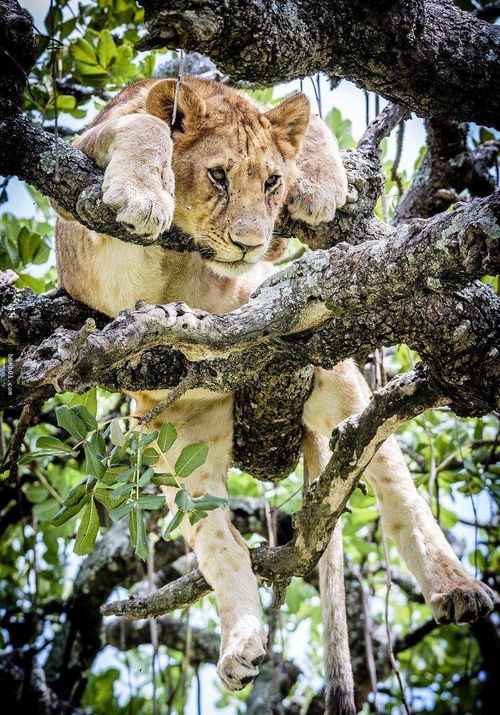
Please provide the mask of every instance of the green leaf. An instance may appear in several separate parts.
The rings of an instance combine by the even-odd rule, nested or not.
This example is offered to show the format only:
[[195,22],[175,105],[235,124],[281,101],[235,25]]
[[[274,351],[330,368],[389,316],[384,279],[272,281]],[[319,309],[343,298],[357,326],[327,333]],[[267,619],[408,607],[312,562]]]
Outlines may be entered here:
[[126,438],[118,419],[113,419],[110,425],[110,437],[112,444],[122,448],[126,443]]
[[87,484],[87,479],[85,478],[80,482],[69,490],[64,500],[64,506],[69,507],[75,505],[84,498],[87,492],[86,488]]
[[95,417],[85,404],[81,403],[78,403],[71,407],[71,410],[78,415],[85,424],[89,430],[94,430],[98,428],[98,424]]
[[189,513],[189,520],[191,525],[193,525],[202,519],[207,517],[208,513],[205,511],[198,511],[194,512]]
[[136,520],[137,536],[135,552],[141,559],[146,560],[149,552],[148,544],[147,539],[143,517],[142,513],[140,509],[136,508],[135,510]]
[[25,488],[25,493],[28,500],[32,503],[39,503],[43,501],[47,498],[48,494],[47,490],[44,486],[38,485],[27,485]]
[[167,526],[163,535],[164,539],[167,540],[171,534],[181,523],[184,516],[184,511],[178,510],[171,520]]
[[112,61],[116,56],[116,46],[112,36],[108,30],[104,30],[99,33],[98,47],[97,50],[97,55],[100,65],[106,69],[108,69]]
[[131,75],[131,70],[137,70],[132,62],[133,56],[133,49],[128,45],[122,45],[117,48],[117,57],[112,66],[112,72],[117,80],[127,81]]
[[107,469],[104,474],[100,477],[100,481],[108,486],[112,486],[119,481],[119,476],[125,471],[125,467],[122,465],[114,466]]
[[56,419],[59,426],[68,431],[70,435],[79,441],[83,440],[87,435],[88,430],[85,424],[76,413],[66,405],[62,405],[56,409]]
[[167,452],[172,446],[175,442],[177,438],[177,433],[175,427],[170,423],[166,423],[162,425],[160,430],[157,442],[160,450],[163,453]]
[[158,431],[154,431],[150,433],[141,438],[138,443],[138,447],[142,447],[140,448],[146,447],[154,441],[158,436]]
[[86,493],[88,493],[93,490],[98,481],[96,477],[89,475],[86,479],[86,484],[85,489],[86,487]]
[[134,487],[134,483],[128,483],[120,486],[113,490],[112,495],[111,495],[113,499],[119,499],[125,496],[129,496],[131,492]]
[[39,504],[36,504],[32,510],[33,517],[37,519],[41,522],[50,522],[50,521],[54,514],[55,508],[56,510],[58,506],[58,502],[53,498],[49,498],[49,499]]
[[152,465],[156,464],[160,457],[157,451],[153,448],[147,448],[142,452],[141,459],[142,464],[148,465]]
[[119,521],[121,519],[129,513],[134,507],[134,502],[126,502],[122,504],[109,511],[109,515],[111,519],[115,522]]
[[94,490],[93,493],[94,498],[102,504],[106,508],[108,512],[117,506],[116,501],[112,501],[111,490],[105,487],[101,487]]
[[63,506],[55,515],[50,522],[55,527],[59,526],[70,520],[74,516],[83,508],[90,498],[88,494],[82,501],[69,507]]
[[93,65],[97,64],[97,57],[95,49],[83,38],[78,38],[75,43],[70,46],[70,51],[75,60],[88,64]]
[[56,104],[58,109],[63,111],[68,110],[74,109],[76,106],[76,100],[74,96],[70,95],[57,95],[56,100]]
[[120,463],[126,460],[127,456],[127,449],[123,446],[115,446],[111,452],[109,456],[109,464],[112,465]]
[[191,499],[195,505],[197,510],[207,511],[216,509],[217,508],[226,508],[228,504],[228,499],[222,498],[208,494],[203,496]]
[[76,555],[86,555],[92,550],[99,528],[99,521],[98,512],[95,504],[95,500],[92,498],[86,507],[77,533],[75,544],[73,550]]
[[27,227],[23,227],[20,232],[17,239],[19,256],[24,265],[31,263],[35,255],[41,244],[41,238],[37,233],[30,231]]
[[208,446],[204,443],[196,443],[183,448],[175,464],[175,474],[182,479],[188,476],[197,468],[204,464],[208,453]]
[[130,510],[128,517],[128,521],[130,536],[130,541],[131,547],[135,549],[137,544],[137,524],[135,511]]
[[38,438],[36,442],[37,448],[45,448],[51,450],[56,450],[62,453],[73,453],[72,448],[64,443],[56,437],[44,435]]
[[158,486],[168,486],[179,487],[178,483],[173,474],[157,474],[151,478],[151,483]]
[[150,482],[154,474],[154,470],[153,467],[149,467],[142,475],[139,480],[138,483],[139,487],[143,487],[147,486]]
[[101,479],[105,472],[105,468],[100,459],[96,451],[96,448],[88,442],[85,442],[83,446],[85,454],[86,460],[86,471],[90,474],[98,479]]
[[129,481],[131,477],[135,474],[135,467],[131,467],[122,472],[119,477],[118,480],[120,483],[124,483]]
[[191,497],[188,492],[184,489],[180,489],[177,493],[175,499],[175,503],[179,510],[186,511],[194,511],[196,507]]
[[89,439],[90,444],[94,447],[96,452],[99,457],[103,457],[106,452],[106,443],[103,436],[100,432],[96,431],[91,436],[90,441]]
[[60,450],[51,450],[45,449],[34,452],[30,452],[23,455],[19,460],[18,464],[20,465],[28,463],[32,461],[40,460],[47,457],[57,457],[63,455],[68,455],[68,453]]
[[166,500],[164,496],[160,495],[151,495],[147,494],[145,495],[141,495],[138,500],[138,503],[141,508],[148,509],[156,509],[160,508],[164,505]]

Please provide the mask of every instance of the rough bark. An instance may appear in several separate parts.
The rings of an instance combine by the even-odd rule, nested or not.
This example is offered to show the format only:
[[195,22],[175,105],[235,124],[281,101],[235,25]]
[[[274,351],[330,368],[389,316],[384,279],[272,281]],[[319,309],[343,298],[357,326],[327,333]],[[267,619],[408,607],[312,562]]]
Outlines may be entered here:
[[140,44],[141,49],[159,47],[182,48],[206,53],[231,79],[273,84],[321,71],[350,79],[360,86],[409,107],[421,116],[453,117],[459,121],[470,121],[489,126],[499,126],[500,108],[500,30],[460,10],[449,0],[380,0],[368,3],[361,0],[300,2],[296,0],[272,3],[261,0],[206,0],[202,3],[195,1],[175,0],[167,4],[160,0],[140,0],[145,10],[145,22],[149,34]]
[[[217,385],[217,380],[203,361],[236,352],[317,326],[333,316],[344,324],[355,321],[362,322],[365,315],[375,316],[390,325],[397,306],[467,283],[474,277],[498,271],[500,264],[498,215],[500,210],[500,192],[430,219],[387,230],[391,241],[369,241],[358,246],[340,245],[326,251],[314,251],[269,279],[242,308],[221,316],[190,310],[186,305],[155,306],[139,303],[136,311],[126,311],[100,331],[89,325],[78,331],[58,330],[37,348],[30,349],[20,362],[20,382],[31,390],[38,390],[48,385],[57,385],[59,390],[81,390],[95,384],[97,374],[108,371],[159,345],[171,345],[181,350],[189,359],[199,361],[190,368],[197,381],[205,385]],[[486,367],[491,377],[498,376],[499,358],[492,343]],[[487,395],[493,398],[492,408],[497,406],[497,389],[493,381],[487,388]],[[493,315],[490,341],[495,338],[496,323]],[[464,314],[462,332],[466,332],[470,323]],[[435,326],[427,325],[426,333]]]
[[47,684],[44,670],[36,660],[36,655],[33,649],[18,649],[0,655],[0,686],[2,690],[4,711],[12,715],[22,715],[27,712],[39,715],[84,715],[84,711],[59,697]]
[[431,119],[426,123],[427,135],[427,144],[426,155],[409,188],[402,197],[392,218],[393,226],[417,217],[427,218],[447,209],[464,189],[469,189],[472,196],[487,196],[495,190],[495,184],[488,170],[496,163],[500,147],[500,142],[493,141],[488,142],[473,150],[467,148],[468,126],[449,119]]
[[23,93],[29,73],[36,57],[36,45],[31,17],[27,11],[21,8],[17,0],[3,0],[0,4],[0,55],[2,59],[2,71],[0,75],[0,96],[2,100],[0,107],[0,116],[17,112],[22,103]]

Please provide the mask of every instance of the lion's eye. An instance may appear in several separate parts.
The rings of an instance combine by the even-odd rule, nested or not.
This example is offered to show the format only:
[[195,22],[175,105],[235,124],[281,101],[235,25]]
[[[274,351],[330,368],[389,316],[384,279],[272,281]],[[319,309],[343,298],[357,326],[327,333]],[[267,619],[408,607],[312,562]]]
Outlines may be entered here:
[[265,185],[266,191],[270,190],[276,187],[278,184],[280,177],[279,175],[273,175],[269,176],[265,183]]
[[217,167],[207,170],[212,180],[216,183],[221,185],[225,185],[227,180],[226,179],[226,173],[222,167]]

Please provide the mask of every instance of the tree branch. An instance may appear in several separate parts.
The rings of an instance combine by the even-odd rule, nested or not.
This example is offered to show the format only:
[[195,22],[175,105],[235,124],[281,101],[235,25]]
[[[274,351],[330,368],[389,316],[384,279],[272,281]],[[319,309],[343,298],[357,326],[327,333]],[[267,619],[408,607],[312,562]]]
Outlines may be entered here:
[[292,0],[286,4],[286,13],[280,3],[269,3],[262,0],[203,0],[175,0],[166,4],[160,0],[140,0],[145,10],[145,22],[149,35],[139,43],[140,50],[165,47],[199,51],[207,55],[235,81],[240,79],[263,84],[274,84],[321,71],[350,79],[360,86],[407,106],[422,116],[439,116],[491,126],[499,126],[500,108],[500,65],[498,61],[500,29],[459,10],[452,1],[430,0],[413,2],[347,0],[306,2]]
[[[221,316],[190,309],[182,303],[155,307],[139,301],[136,311],[125,311],[102,330],[95,330],[91,323],[79,331],[59,330],[23,357],[20,367],[22,383],[31,389],[52,385],[59,390],[78,390],[95,384],[97,374],[108,371],[159,345],[171,345],[181,350],[189,359],[199,361],[198,374],[200,384],[214,384],[214,376],[204,373],[204,360],[232,353],[317,326],[334,315],[344,323],[374,312],[390,323],[396,305],[409,299],[416,300],[436,292],[463,285],[476,276],[500,270],[499,232],[500,192],[422,222],[387,230],[391,241],[366,243],[351,247],[346,244],[324,251],[314,251],[268,279],[243,307]],[[492,353],[491,360],[499,362]]]
[[452,189],[457,195],[465,189],[469,189],[472,196],[487,196],[495,190],[495,184],[488,171],[496,163],[500,147],[500,142],[493,141],[483,144],[476,149],[471,150],[467,148],[467,126],[449,119],[431,119],[426,123],[427,135],[427,150],[421,165],[416,174],[409,189],[405,192],[392,218],[393,226],[417,217],[427,218],[447,209],[454,200],[439,191]]

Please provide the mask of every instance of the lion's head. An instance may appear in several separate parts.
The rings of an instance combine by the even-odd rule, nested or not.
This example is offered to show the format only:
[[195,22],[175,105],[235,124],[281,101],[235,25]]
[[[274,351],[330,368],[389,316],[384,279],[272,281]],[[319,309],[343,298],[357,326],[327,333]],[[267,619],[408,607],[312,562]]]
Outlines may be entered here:
[[274,225],[296,173],[295,158],[308,125],[310,112],[309,102],[303,94],[295,94],[276,107],[265,113],[234,90],[220,84],[188,77],[176,88],[176,80],[159,80],[151,89],[147,97],[146,110],[171,124],[174,144],[173,165],[176,184],[176,208],[174,218],[175,225],[193,236],[201,252],[210,262],[212,269],[220,275],[234,277],[246,271],[256,262],[265,258],[270,248]]

